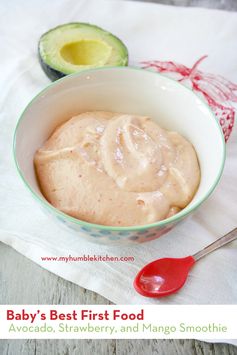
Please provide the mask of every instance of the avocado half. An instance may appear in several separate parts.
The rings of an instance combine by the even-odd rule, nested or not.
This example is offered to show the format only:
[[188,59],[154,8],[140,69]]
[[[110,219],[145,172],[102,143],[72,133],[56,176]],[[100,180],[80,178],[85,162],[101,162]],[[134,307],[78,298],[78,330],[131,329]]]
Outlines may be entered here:
[[126,47],[119,38],[97,26],[85,23],[68,23],[54,28],[42,35],[39,41],[38,51],[41,67],[49,78],[54,81],[66,75],[74,73],[83,70],[97,67],[112,66],[126,66],[128,63],[128,52]]

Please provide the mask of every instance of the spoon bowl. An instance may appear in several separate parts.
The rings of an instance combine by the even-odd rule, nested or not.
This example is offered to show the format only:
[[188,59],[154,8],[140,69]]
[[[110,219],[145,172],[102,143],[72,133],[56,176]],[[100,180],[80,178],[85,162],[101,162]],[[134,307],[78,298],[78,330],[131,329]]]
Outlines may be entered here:
[[194,265],[195,261],[192,255],[184,258],[165,258],[159,259],[148,264],[138,273],[134,281],[134,286],[137,292],[147,297],[161,297],[166,296],[175,292],[179,290],[184,284],[187,278],[190,268]]

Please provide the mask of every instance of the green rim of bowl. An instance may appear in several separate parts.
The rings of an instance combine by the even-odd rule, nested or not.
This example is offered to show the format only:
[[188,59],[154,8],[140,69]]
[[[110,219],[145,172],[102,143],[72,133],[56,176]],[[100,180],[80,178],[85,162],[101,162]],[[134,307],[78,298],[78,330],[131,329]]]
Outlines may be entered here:
[[[87,229],[96,229],[108,231],[140,231],[156,227],[164,227],[168,225],[179,221],[197,209],[211,194],[213,192],[219,181],[223,172],[226,155],[226,146],[222,130],[214,114],[211,110],[207,103],[202,100],[190,89],[179,83],[173,79],[148,69],[144,70],[144,69],[132,66],[124,67],[116,67],[112,66],[108,67],[90,69],[68,75],[48,85],[41,91],[30,101],[21,114],[16,126],[14,133],[13,144],[13,151],[15,164],[18,172],[25,185],[37,201],[41,203],[41,205],[58,216]],[[25,179],[18,164],[16,156],[16,141],[17,131],[25,113],[33,102],[50,88],[58,84],[59,82],[67,80],[72,77],[79,76],[86,73],[89,73],[100,70],[112,70],[110,69],[125,70],[133,70],[145,72],[149,75],[159,75],[178,86],[180,86],[185,90],[190,91],[202,105],[206,106],[214,120],[219,130],[222,142],[223,153],[221,165],[219,171],[215,180],[207,193],[201,198],[190,208],[189,205],[175,215],[164,220],[145,225],[124,227],[106,226],[98,224],[95,224],[80,220],[70,216],[57,209],[35,192]]]

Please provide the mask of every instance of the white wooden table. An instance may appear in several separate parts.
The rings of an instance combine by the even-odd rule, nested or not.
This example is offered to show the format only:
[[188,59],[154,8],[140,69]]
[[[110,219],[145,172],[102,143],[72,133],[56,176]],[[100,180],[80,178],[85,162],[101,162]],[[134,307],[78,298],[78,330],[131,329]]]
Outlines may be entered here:
[[[88,291],[45,270],[7,246],[0,242],[0,304],[109,304],[109,301],[94,292]],[[237,347],[225,344],[211,344],[193,340],[2,340],[0,343],[0,355],[89,355],[93,354],[104,355],[124,355],[128,354],[133,355],[141,354],[174,355],[237,355]],[[198,6],[223,9],[237,11],[237,0],[153,0],[153,2],[181,6]]]

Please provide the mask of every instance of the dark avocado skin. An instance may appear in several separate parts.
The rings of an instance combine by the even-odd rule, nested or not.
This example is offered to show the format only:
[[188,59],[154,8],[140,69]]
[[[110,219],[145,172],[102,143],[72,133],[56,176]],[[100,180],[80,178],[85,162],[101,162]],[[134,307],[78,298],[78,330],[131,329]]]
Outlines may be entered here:
[[41,67],[42,68],[44,72],[51,81],[55,81],[65,76],[67,75],[59,71],[54,69],[45,63],[42,59],[39,52],[39,47],[38,49],[38,57]]
[[[42,35],[39,40],[38,47],[38,56],[41,67],[46,75],[51,81],[55,81],[67,75],[69,74],[66,74],[53,68],[43,61],[43,60],[40,54],[39,45],[41,38],[46,35],[58,28],[63,27],[66,25],[71,25],[78,24],[78,22],[70,22],[72,23],[64,24],[60,25],[55,27],[56,28],[51,29]],[[91,27],[98,28],[100,31],[101,29],[101,28],[95,25],[94,25],[87,23],[82,23],[80,24],[90,25]],[[117,38],[127,50],[127,49],[123,42],[117,37],[113,35],[113,37]],[[128,50],[127,52],[127,59],[128,57]],[[128,65],[128,64],[129,63],[125,64]]]

